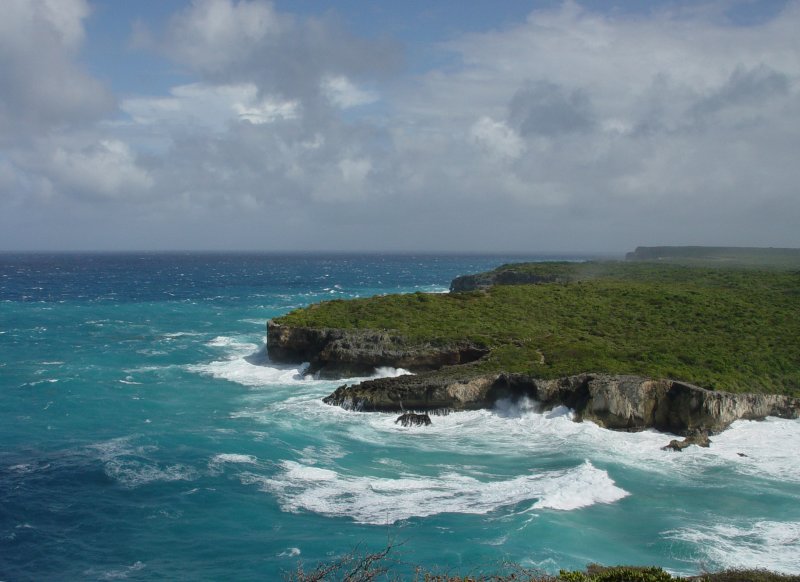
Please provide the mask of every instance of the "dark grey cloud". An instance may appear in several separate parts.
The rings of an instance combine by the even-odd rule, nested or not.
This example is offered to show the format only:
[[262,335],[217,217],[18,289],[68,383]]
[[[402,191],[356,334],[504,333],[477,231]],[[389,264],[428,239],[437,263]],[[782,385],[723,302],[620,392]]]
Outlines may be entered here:
[[320,83],[327,76],[344,76],[362,79],[385,77],[398,69],[402,62],[401,45],[387,39],[364,39],[349,33],[343,23],[333,15],[301,18],[278,12],[271,3],[257,1],[197,0],[173,17],[159,45],[162,51],[177,62],[200,74],[208,82],[219,84],[255,82],[261,91],[291,99],[298,98],[310,103],[320,92]]
[[773,98],[789,96],[792,84],[790,76],[763,64],[749,69],[739,66],[733,71],[725,83],[703,98],[692,107],[692,113],[700,117],[710,115],[728,108],[740,106],[751,107],[760,107]]
[[594,125],[590,96],[582,89],[568,89],[548,81],[540,80],[527,83],[525,87],[517,91],[512,98],[509,105],[509,123],[523,136],[536,135],[553,136],[564,133],[590,131]]

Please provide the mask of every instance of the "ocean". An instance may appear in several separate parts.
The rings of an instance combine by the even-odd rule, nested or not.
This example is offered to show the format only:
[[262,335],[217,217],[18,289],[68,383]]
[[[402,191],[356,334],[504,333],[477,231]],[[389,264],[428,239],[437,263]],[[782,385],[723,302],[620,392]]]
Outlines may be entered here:
[[[410,574],[417,563],[442,572],[474,574],[499,570],[506,562],[551,573],[595,563],[657,565],[681,574],[735,567],[758,567],[800,575],[800,421],[739,422],[713,439],[711,449],[690,448],[681,453],[660,450],[673,436],[652,432],[632,434],[604,430],[591,423],[574,423],[569,409],[538,410],[535,402],[500,402],[495,409],[435,417],[431,427],[404,428],[394,423],[396,415],[352,412],[325,405],[320,400],[345,381],[324,381],[304,376],[302,367],[271,364],[264,349],[266,320],[320,300],[420,291],[445,293],[453,276],[491,269],[505,262],[548,258],[500,256],[254,254],[5,254],[0,255],[0,580],[280,580],[301,566],[307,570],[352,551],[371,552],[393,545],[390,559],[396,572]],[[376,376],[403,373],[381,368]]]

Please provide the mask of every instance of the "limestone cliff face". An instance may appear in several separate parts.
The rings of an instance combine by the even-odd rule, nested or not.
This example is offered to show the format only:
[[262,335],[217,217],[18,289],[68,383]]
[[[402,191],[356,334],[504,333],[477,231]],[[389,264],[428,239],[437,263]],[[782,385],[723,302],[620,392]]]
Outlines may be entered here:
[[267,321],[267,348],[270,359],[276,362],[291,363],[310,362],[309,373],[317,373],[324,378],[338,378],[369,375],[377,368],[387,366],[407,369],[416,372],[434,370],[442,367],[469,363],[482,357],[489,351],[466,341],[442,346],[428,343],[411,343],[401,336],[386,331],[296,327],[285,326]]
[[800,399],[777,395],[737,394],[711,391],[684,383],[667,380],[655,380],[641,377],[600,374],[582,374],[551,380],[541,380],[522,374],[506,374],[464,377],[439,373],[371,380],[354,386],[342,386],[325,399],[326,403],[364,411],[398,412],[402,411],[467,410],[492,407],[498,399],[527,397],[540,402],[545,410],[563,404],[575,410],[577,419],[590,420],[610,429],[636,431],[652,428],[679,434],[710,433],[720,432],[737,419],[759,419],[769,416],[796,418],[800,415]]

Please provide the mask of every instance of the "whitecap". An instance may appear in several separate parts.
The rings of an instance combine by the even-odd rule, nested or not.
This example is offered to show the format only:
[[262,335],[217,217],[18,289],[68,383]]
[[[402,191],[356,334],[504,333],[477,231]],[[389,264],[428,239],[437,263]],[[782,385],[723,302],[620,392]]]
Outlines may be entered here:
[[759,569],[766,566],[773,571],[790,574],[800,574],[800,522],[781,522],[764,520],[746,524],[721,523],[717,524],[700,524],[663,533],[667,539],[684,541],[693,544],[703,555],[703,561],[711,562],[712,569]]
[[188,465],[176,464],[163,467],[148,460],[126,459],[115,459],[105,463],[104,470],[107,475],[127,488],[136,488],[154,482],[191,481],[197,477],[197,471]]
[[291,547],[278,554],[278,557],[296,557],[301,555],[301,550],[296,547]]
[[148,454],[158,450],[157,446],[149,445],[134,446],[131,441],[135,437],[123,437],[90,445],[86,448],[97,457],[103,464],[105,474],[127,488],[134,488],[154,482],[189,481],[194,480],[197,476],[197,471],[193,468],[184,464],[162,465],[148,458]]
[[332,469],[305,465],[292,461],[283,461],[281,473],[271,478],[250,474],[242,475],[242,482],[256,485],[276,496],[283,510],[289,512],[309,511],[330,517],[348,517],[359,523],[385,524],[407,519],[445,513],[483,514],[532,501],[527,509],[573,510],[600,503],[614,503],[629,494],[617,486],[605,471],[596,468],[588,461],[577,467],[558,471],[549,471],[490,481],[481,481],[471,476],[450,472],[432,476],[405,474],[397,478],[382,478],[364,475],[348,475]]
[[36,381],[24,383],[22,386],[26,386],[30,387],[37,386],[42,384],[51,383],[55,383],[59,382],[59,379],[51,378],[46,378],[48,379],[44,379]]
[[138,561],[130,566],[104,571],[99,571],[93,568],[86,570],[83,572],[85,576],[104,580],[123,580],[128,578],[131,574],[139,571],[145,568],[145,563]]
[[237,351],[247,351],[248,353],[254,351],[258,346],[250,342],[246,342],[234,337],[226,336],[218,336],[206,343],[206,345],[213,347],[219,347],[232,348]]
[[163,337],[172,339],[176,338],[185,337],[193,337],[203,335],[203,334],[196,332],[184,332],[170,332],[161,334]]
[[269,365],[260,365],[252,363],[242,356],[234,359],[213,361],[206,364],[192,364],[185,367],[188,371],[238,383],[248,387],[261,387],[269,385],[286,384],[312,381],[304,373],[308,365],[297,366]]
[[257,457],[250,455],[230,453],[222,453],[214,456],[210,461],[210,465],[219,465],[227,463],[234,464],[257,464]]

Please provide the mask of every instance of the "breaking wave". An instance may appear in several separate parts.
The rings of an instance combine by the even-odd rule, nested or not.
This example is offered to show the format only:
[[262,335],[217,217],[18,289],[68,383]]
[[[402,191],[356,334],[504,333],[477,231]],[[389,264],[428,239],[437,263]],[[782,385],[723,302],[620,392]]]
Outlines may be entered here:
[[504,480],[482,481],[470,476],[452,472],[431,476],[404,474],[397,478],[378,478],[362,475],[349,475],[330,469],[306,465],[292,461],[283,461],[279,474],[271,478],[250,474],[242,475],[243,482],[257,485],[277,497],[283,510],[289,512],[308,511],[332,517],[348,517],[359,523],[374,524],[392,523],[415,517],[423,517],[444,513],[483,514],[529,502],[523,511],[541,509],[574,510],[600,503],[614,503],[629,494],[616,485],[607,472],[596,468],[588,461],[571,469],[519,476]]

